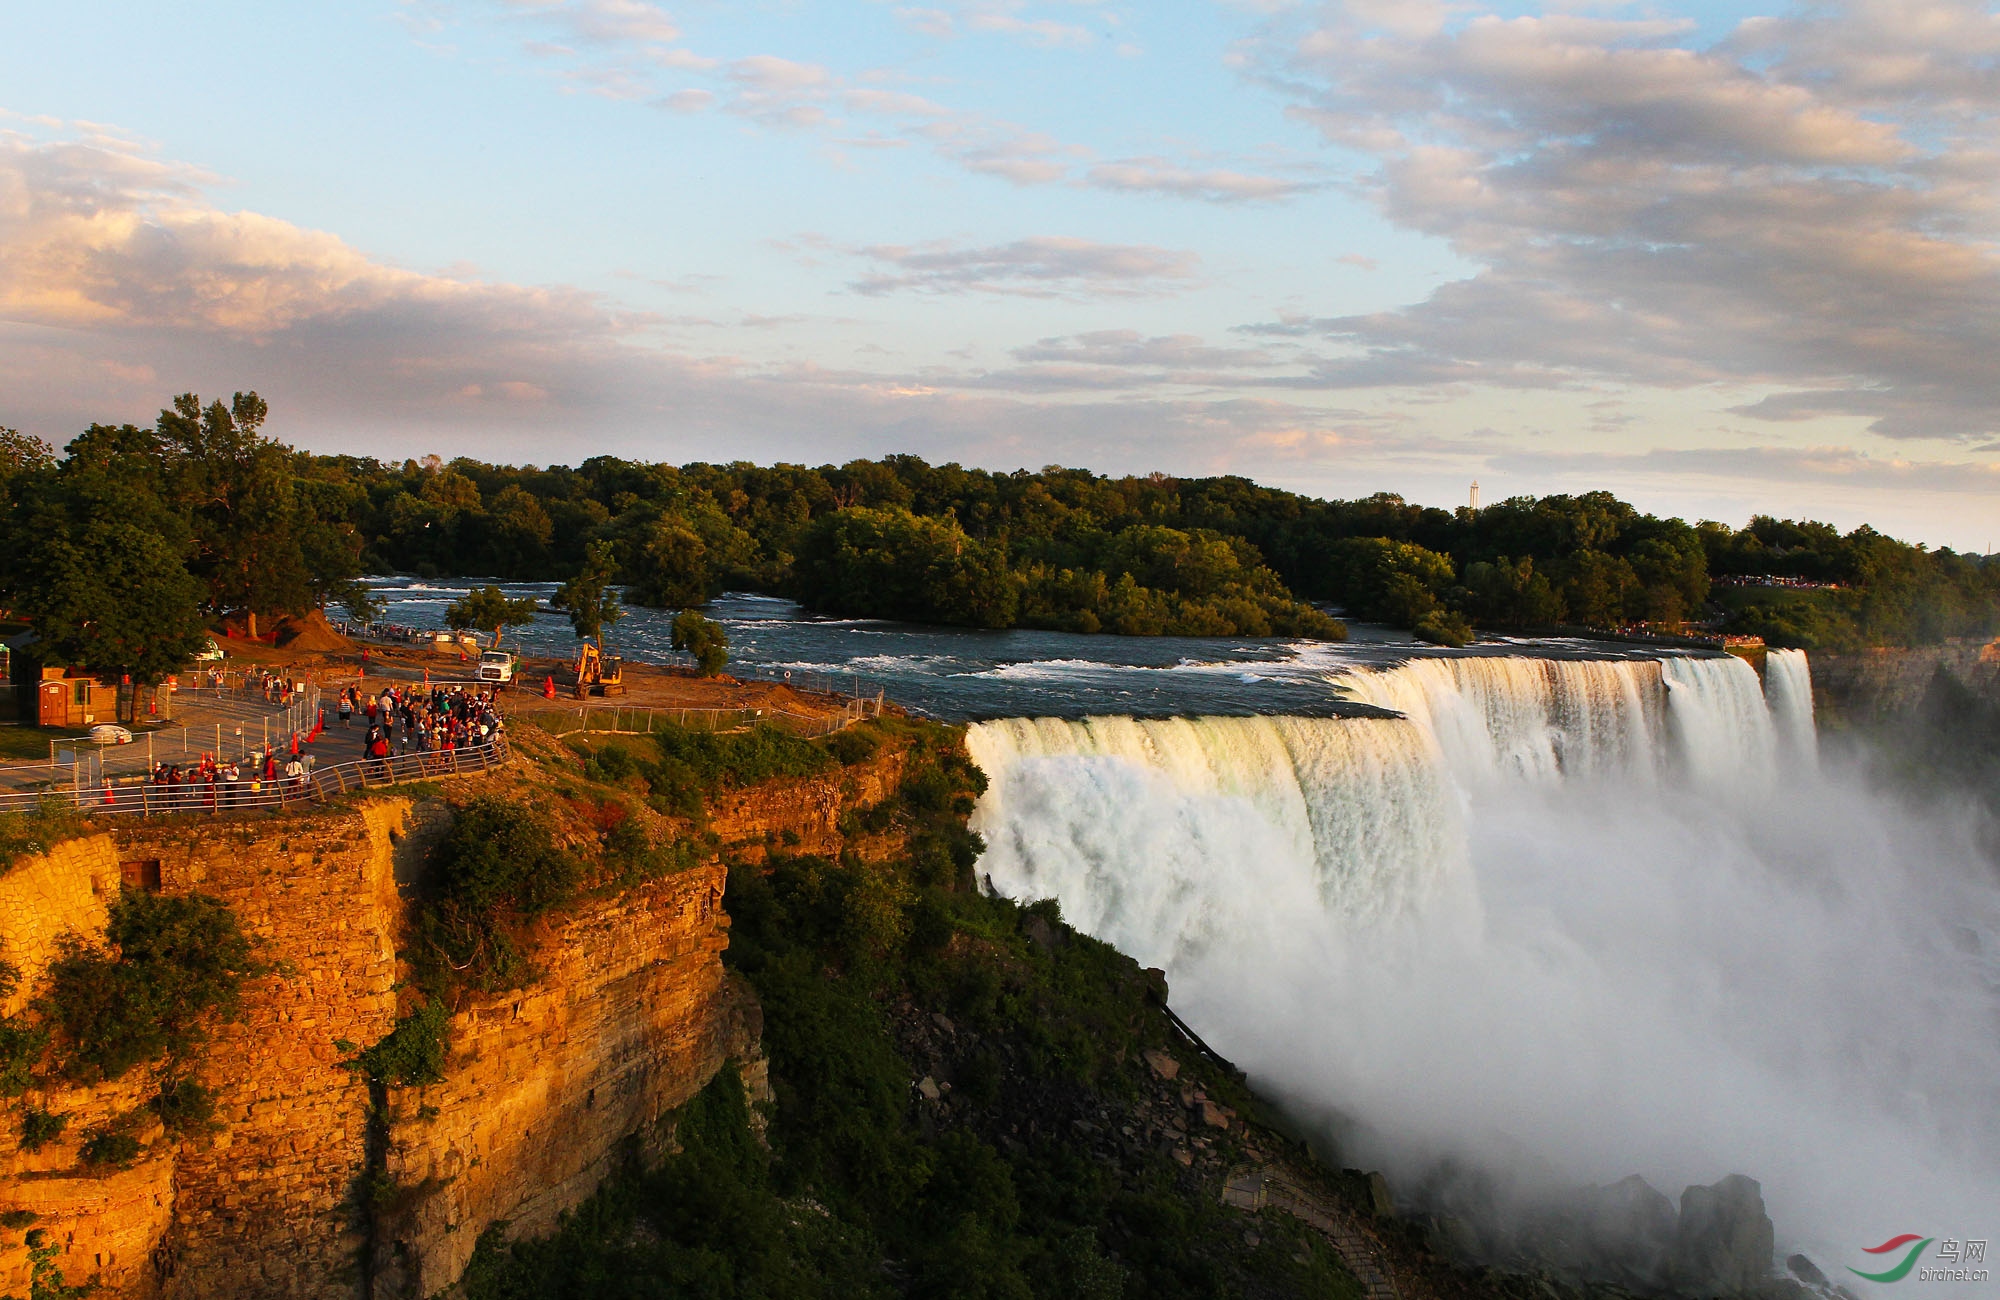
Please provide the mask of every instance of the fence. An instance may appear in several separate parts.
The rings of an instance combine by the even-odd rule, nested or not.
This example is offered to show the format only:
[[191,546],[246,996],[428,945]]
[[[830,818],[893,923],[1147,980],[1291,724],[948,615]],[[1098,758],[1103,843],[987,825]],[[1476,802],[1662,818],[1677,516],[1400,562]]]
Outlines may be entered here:
[[157,763],[194,764],[206,753],[219,761],[261,754],[268,745],[283,747],[294,733],[309,733],[318,719],[321,702],[320,688],[310,685],[298,692],[286,692],[282,706],[266,714],[251,707],[258,701],[274,706],[277,702],[257,688],[221,686],[182,689],[176,694],[244,706],[240,711],[229,709],[230,719],[170,730],[152,730],[138,733],[128,745],[98,746],[83,736],[51,739],[50,763],[45,767],[7,769],[2,775],[14,782],[42,780],[66,780],[79,785],[98,785],[108,773],[150,772]]
[[112,778],[95,787],[76,786],[44,790],[0,793],[0,812],[29,812],[48,805],[65,806],[93,815],[166,816],[280,808],[329,799],[353,791],[485,771],[508,762],[509,752],[504,735],[497,735],[485,745],[352,761],[321,767],[304,777],[247,777],[234,781],[194,781],[173,785],[157,783],[148,778]]
[[612,705],[583,705],[572,707],[523,707],[511,715],[518,720],[528,721],[559,738],[582,733],[645,735],[669,726],[702,731],[721,731],[761,724],[776,725],[803,737],[813,738],[832,734],[868,717],[881,715],[881,697],[848,699],[837,713],[820,715],[773,708],[686,708]]

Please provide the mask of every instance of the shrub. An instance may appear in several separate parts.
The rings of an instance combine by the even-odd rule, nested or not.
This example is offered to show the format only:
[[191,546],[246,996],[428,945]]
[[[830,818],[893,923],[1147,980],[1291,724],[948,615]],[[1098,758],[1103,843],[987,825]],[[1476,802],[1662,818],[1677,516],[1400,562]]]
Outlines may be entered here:
[[168,896],[126,891],[112,907],[106,934],[109,952],[67,936],[50,971],[50,991],[37,1005],[55,1030],[63,1075],[77,1081],[118,1078],[136,1065],[165,1058],[182,1058],[204,1039],[208,1020],[235,1015],[243,980],[263,970],[233,912],[219,900],[204,895]]
[[674,650],[687,653],[695,659],[699,676],[709,677],[719,674],[728,662],[728,638],[723,627],[692,609],[684,609],[671,624],[671,643]]
[[443,898],[458,906],[478,913],[506,909],[532,917],[570,900],[581,880],[581,864],[555,845],[549,822],[527,809],[503,799],[489,796],[478,799],[460,809],[454,823],[440,847],[437,861]]
[[17,1209],[0,1212],[0,1229],[13,1230],[17,1231],[31,1225],[39,1219],[39,1215],[32,1211]]
[[434,999],[401,1019],[388,1035],[360,1055],[355,1064],[372,1080],[398,1086],[422,1085],[442,1081],[449,1044],[449,1010]]
[[582,863],[555,843],[550,824],[536,812],[490,795],[462,807],[437,852],[437,892],[418,912],[415,960],[421,984],[436,1001],[458,986],[490,991],[521,986],[530,976],[510,930],[512,926],[571,900],[582,881]]
[[200,1132],[212,1126],[216,1107],[213,1095],[207,1088],[191,1079],[183,1078],[164,1082],[150,1105],[167,1131],[178,1136],[185,1136]]
[[121,1168],[129,1166],[146,1148],[129,1133],[111,1125],[92,1131],[80,1149],[80,1158],[84,1164],[92,1166],[113,1166]]
[[882,739],[877,731],[864,727],[850,727],[834,734],[827,743],[827,747],[837,761],[844,765],[851,766],[870,761],[880,749]]
[[42,802],[34,811],[0,813],[0,874],[24,857],[46,852],[60,842],[84,834],[88,827],[87,819],[72,806],[59,800]]
[[20,1149],[34,1153],[48,1143],[59,1139],[67,1127],[68,1117],[42,1108],[24,1108],[21,1114],[21,1130]]
[[[33,1070],[47,1045],[49,1036],[46,1029],[22,1017],[0,1017],[0,1097],[16,1097],[24,1092],[31,1081]],[[18,969],[0,960],[0,999],[9,996],[18,985]]]

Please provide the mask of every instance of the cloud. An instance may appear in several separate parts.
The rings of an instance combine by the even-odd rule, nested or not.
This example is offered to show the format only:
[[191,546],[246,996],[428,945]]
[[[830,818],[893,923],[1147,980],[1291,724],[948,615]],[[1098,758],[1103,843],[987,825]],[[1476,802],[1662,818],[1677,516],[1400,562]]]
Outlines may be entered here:
[[[1240,439],[1335,438],[1340,417],[1278,400],[1138,399],[1133,387],[1056,404],[1023,398],[973,372],[844,370],[677,349],[659,341],[676,322],[629,311],[591,293],[436,275],[385,265],[337,237],[262,214],[219,210],[206,196],[215,179],[102,133],[52,141],[6,132],[0,141],[0,421],[64,442],[90,420],[148,420],[171,392],[256,388],[274,404],[273,432],[304,445],[397,457],[432,449],[547,463],[575,459],[582,431],[591,450],[661,458],[841,458],[899,450],[1011,467],[1061,458],[1130,470],[1222,463]],[[1044,238],[978,249],[937,246],[869,250],[878,265],[927,291],[1086,294],[1178,284],[1200,270],[1193,255],[1169,249]],[[1136,365],[1145,351],[1199,360],[1187,341],[1085,337],[1071,345],[1095,362],[1123,348]],[[796,319],[743,313],[735,327],[762,336]]]
[[1164,369],[1267,367],[1278,363],[1271,353],[1265,350],[1211,347],[1196,335],[1146,336],[1135,330],[1103,330],[1067,337],[1046,338],[1013,351],[1012,356],[1023,362],[1062,362],[1121,367],[1148,367]]
[[1742,411],[1757,418],[1860,415],[1883,437],[1984,439],[2000,428],[2000,262],[1995,256],[1999,29],[1992,14],[1968,0],[1853,0],[1803,6],[1783,18],[1754,20],[1709,49],[1690,45],[1684,24],[1561,14],[1505,19],[1426,5],[1334,5],[1263,49],[1263,74],[1330,143],[1373,160],[1365,189],[1397,225],[1441,240],[1482,270],[1403,310],[1266,325],[1266,332],[1322,335],[1341,353],[1321,374],[1327,382],[1359,385],[1457,382],[1554,387],[1582,382],[1787,389]]
[[716,97],[712,92],[698,88],[689,88],[670,93],[656,101],[658,106],[674,111],[690,113],[704,111],[716,104]]
[[1876,457],[1852,448],[1837,446],[1802,448],[1752,446],[1735,448],[1656,449],[1632,453],[1553,453],[1522,451],[1497,454],[1488,461],[1497,470],[1530,476],[1564,473],[1602,479],[1615,475],[1630,477],[1635,470],[1647,476],[1690,475],[1720,479],[1735,484],[1752,481],[1789,484],[1812,483],[1881,493],[1913,491],[1954,495],[2000,493],[2000,463],[1932,461]]
[[1085,176],[1090,185],[1109,190],[1146,193],[1219,202],[1232,202],[1286,199],[1318,186],[1314,183],[1220,168],[1195,168],[1160,157],[1140,157],[1090,166]]
[[1172,292],[1187,287],[1199,275],[1200,259],[1194,252],[1143,245],[1108,244],[1063,237],[1034,237],[986,247],[963,247],[941,242],[919,245],[877,245],[855,250],[877,266],[850,286],[855,292],[871,296],[902,292],[941,294],[983,293],[1051,297],[1124,297]]
[[[953,39],[969,33],[992,34],[1015,38],[1040,48],[1086,48],[1098,44],[1098,36],[1091,29],[1076,22],[1030,13],[1030,6],[1020,0],[966,0],[956,3],[933,7],[898,7],[895,16],[914,32],[936,39]],[[1097,16],[1108,25],[1116,25],[1123,19],[1117,10],[1088,5],[1099,10]]]
[[[1286,200],[1319,186],[1314,169],[1291,165],[1288,175],[1267,174],[1236,159],[1152,156],[1106,159],[1091,148],[990,114],[955,108],[921,96],[866,83],[870,75],[849,76],[824,65],[764,54],[722,61],[684,47],[679,28],[665,12],[640,0],[491,0],[460,11],[431,2],[403,16],[427,37],[456,19],[485,14],[532,33],[521,46],[538,60],[555,65],[566,85],[597,95],[691,113],[717,106],[770,130],[825,131],[836,146],[877,150],[920,145],[959,168],[1021,186],[1059,185],[1221,203]],[[973,0],[936,6],[896,8],[897,20],[936,39],[982,32],[1019,38],[1044,49],[1099,44],[1091,29],[1013,0]],[[1071,14],[1082,8],[1110,28],[1124,21],[1116,8],[1080,0],[1060,8]]]

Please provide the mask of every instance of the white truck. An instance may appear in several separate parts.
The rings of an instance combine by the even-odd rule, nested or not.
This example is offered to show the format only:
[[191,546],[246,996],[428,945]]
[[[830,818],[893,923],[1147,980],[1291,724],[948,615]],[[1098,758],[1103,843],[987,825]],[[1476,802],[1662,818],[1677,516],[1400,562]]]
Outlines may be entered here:
[[478,680],[485,682],[504,683],[511,682],[515,673],[516,659],[510,652],[495,650],[485,650],[480,655],[477,672]]

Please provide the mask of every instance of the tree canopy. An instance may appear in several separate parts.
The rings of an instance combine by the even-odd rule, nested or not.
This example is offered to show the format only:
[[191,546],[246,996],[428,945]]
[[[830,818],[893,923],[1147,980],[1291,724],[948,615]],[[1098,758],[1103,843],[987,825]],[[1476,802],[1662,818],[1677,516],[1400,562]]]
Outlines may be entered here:
[[532,625],[538,610],[538,602],[531,597],[510,598],[496,585],[489,584],[474,590],[448,606],[445,612],[446,625],[455,630],[477,630],[491,632],[492,638],[491,647],[497,648],[506,627]]
[[[1318,500],[1233,477],[1107,476],[1061,467],[995,473],[901,455],[840,465],[650,464],[599,455],[574,466],[511,466],[429,457],[396,462],[293,453],[264,434],[265,404],[246,393],[226,404],[179,397],[154,429],[94,426],[57,462],[34,440],[0,435],[0,489],[8,503],[4,537],[14,539],[43,482],[88,461],[116,491],[164,512],[156,532],[198,582],[203,613],[267,601],[268,611],[358,597],[360,571],[566,581],[564,604],[581,636],[597,637],[617,620],[619,589],[634,604],[684,610],[730,588],[788,594],[823,612],[995,628],[1019,626],[1146,635],[1340,636],[1328,607],[1456,642],[1472,628],[1676,627],[1689,620],[1809,648],[1914,643],[2000,631],[2000,563],[1901,543],[1871,529],[1757,517],[1744,527],[1650,516],[1607,492],[1508,499],[1480,510],[1423,508],[1388,492],[1356,500]],[[0,574],[0,599],[14,599],[24,574]],[[269,571],[244,559],[269,547]]]
[[595,541],[587,545],[583,565],[550,598],[550,607],[569,614],[572,625],[578,638],[595,640],[602,649],[605,629],[622,619],[624,613],[618,591],[612,584],[617,572],[614,551],[609,542]]
[[192,393],[176,397],[152,427],[92,424],[55,457],[45,443],[0,429],[0,537],[13,561],[0,572],[0,601],[33,623],[44,641],[44,658],[151,682],[181,667],[202,645],[211,621],[232,610],[267,615],[300,613],[331,600],[353,600],[360,592],[362,541],[353,521],[361,496],[326,472],[322,463],[262,434],[267,405],[253,392],[205,405]]

